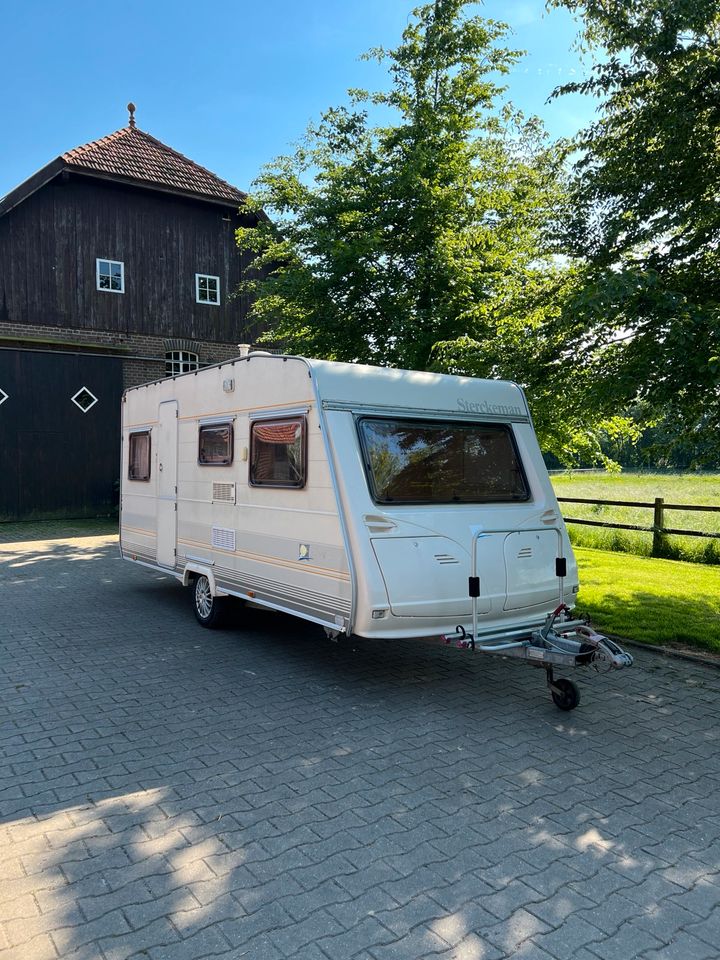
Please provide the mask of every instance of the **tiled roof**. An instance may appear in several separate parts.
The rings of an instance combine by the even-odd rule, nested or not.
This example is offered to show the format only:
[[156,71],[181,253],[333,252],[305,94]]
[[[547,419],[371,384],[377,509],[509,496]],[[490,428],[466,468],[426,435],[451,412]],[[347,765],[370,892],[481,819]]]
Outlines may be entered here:
[[130,125],[103,138],[75,148],[62,155],[61,159],[67,166],[138,181],[240,205],[245,196],[242,192],[217,176],[138,128]]

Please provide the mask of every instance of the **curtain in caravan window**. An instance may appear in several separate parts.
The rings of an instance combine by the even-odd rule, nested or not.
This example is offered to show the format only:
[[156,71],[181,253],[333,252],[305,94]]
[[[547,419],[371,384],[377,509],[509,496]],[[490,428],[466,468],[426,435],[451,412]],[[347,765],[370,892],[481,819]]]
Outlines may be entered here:
[[128,474],[128,480],[147,481],[150,479],[150,432],[140,432],[129,435],[129,452],[128,461],[129,465]]
[[250,484],[259,486],[303,487],[306,479],[305,432],[305,418],[296,418],[287,420],[269,421],[257,421],[252,424],[250,466]]

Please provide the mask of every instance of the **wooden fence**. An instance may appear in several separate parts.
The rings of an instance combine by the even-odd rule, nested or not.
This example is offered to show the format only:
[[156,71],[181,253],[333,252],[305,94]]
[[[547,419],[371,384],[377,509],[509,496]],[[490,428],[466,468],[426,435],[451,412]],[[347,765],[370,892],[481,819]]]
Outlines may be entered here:
[[671,535],[720,539],[720,533],[705,532],[665,527],[665,511],[720,512],[720,506],[710,506],[691,504],[666,504],[663,498],[657,498],[652,502],[643,502],[562,497],[557,497],[560,503],[575,503],[602,506],[614,506],[652,509],[654,513],[652,526],[644,526],[615,522],[584,519],[564,516],[565,522],[591,526],[647,532],[653,533],[652,556],[663,556],[665,537]]

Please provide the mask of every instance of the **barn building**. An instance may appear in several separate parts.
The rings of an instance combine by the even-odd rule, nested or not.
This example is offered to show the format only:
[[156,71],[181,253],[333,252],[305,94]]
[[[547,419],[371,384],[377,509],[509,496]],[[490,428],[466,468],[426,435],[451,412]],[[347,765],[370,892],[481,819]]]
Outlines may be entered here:
[[250,263],[236,248],[234,230],[248,219],[238,210],[245,194],[137,127],[131,103],[128,125],[101,139],[76,148],[55,159],[0,200],[0,521],[36,518],[94,516],[114,511],[118,495],[121,396],[123,388],[230,358],[238,354],[238,341],[251,342],[257,332],[247,325],[248,300],[233,294]]

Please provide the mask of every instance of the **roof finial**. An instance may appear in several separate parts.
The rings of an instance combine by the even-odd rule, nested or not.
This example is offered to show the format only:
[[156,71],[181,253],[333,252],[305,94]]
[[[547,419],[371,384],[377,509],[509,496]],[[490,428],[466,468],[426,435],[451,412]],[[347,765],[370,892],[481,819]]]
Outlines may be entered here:
[[135,128],[136,124],[134,116],[136,108],[135,104],[132,102],[127,103],[127,108],[129,112],[129,125],[131,128]]

